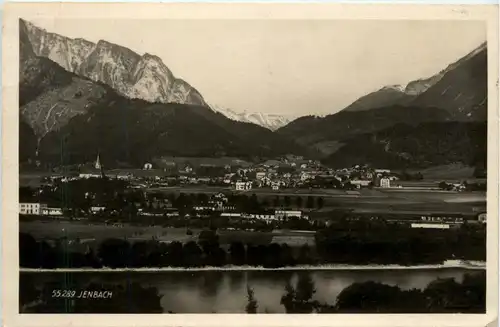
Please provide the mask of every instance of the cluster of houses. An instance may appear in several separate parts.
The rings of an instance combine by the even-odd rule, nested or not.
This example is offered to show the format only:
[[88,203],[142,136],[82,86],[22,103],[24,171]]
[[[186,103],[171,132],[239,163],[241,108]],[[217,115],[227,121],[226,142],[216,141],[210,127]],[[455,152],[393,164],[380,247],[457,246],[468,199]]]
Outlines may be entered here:
[[351,168],[335,169],[326,167],[318,161],[305,159],[300,156],[288,155],[277,159],[268,160],[255,164],[240,161],[233,165],[229,164],[201,163],[196,166],[186,163],[179,165],[171,162],[163,163],[161,167],[148,162],[144,163],[142,169],[121,169],[104,171],[98,155],[93,167],[81,167],[79,173],[72,176],[65,176],[53,177],[67,181],[72,180],[105,177],[136,182],[136,188],[147,187],[152,185],[165,186],[193,184],[205,184],[231,187],[238,191],[247,191],[253,188],[270,188],[274,190],[285,188],[294,188],[308,186],[318,179],[336,179],[336,185],[342,185],[349,184],[352,188],[375,187],[388,188],[393,187],[393,182],[399,178],[388,169],[375,169],[357,165]]
[[211,196],[206,206],[196,206],[193,208],[197,216],[203,216],[203,213],[212,212],[219,212],[221,217],[240,219],[260,220],[268,222],[277,221],[282,221],[291,218],[306,219],[307,221],[309,217],[299,210],[276,209],[272,212],[262,213],[257,213],[237,212],[235,206],[229,203],[229,199],[222,193],[218,193]]
[[[223,193],[217,193],[212,195],[205,201],[192,207],[192,210],[183,218],[198,217],[209,217],[215,214],[220,216],[238,220],[247,219],[256,221],[260,220],[265,222],[282,221],[292,217],[302,219],[308,219],[308,216],[303,214],[301,210],[288,210],[281,208],[264,213],[244,212],[238,212],[234,204],[230,203],[228,197]],[[165,217],[179,217],[179,210],[173,206],[169,199],[152,195],[148,197],[147,202],[134,203],[138,216]],[[46,216],[56,218],[64,218],[64,212],[62,208],[50,207],[46,204],[34,202],[21,202],[19,205],[19,214],[26,215]],[[102,213],[109,213],[108,208],[104,205],[94,205],[89,208],[88,214],[94,215],[98,215]]]
[[398,177],[393,174],[387,169],[375,169],[358,166],[336,170],[322,166],[319,162],[313,161],[302,162],[299,167],[297,164],[284,161],[271,160],[263,163],[237,173],[227,174],[224,179],[224,183],[233,185],[235,190],[240,191],[245,191],[255,187],[259,188],[266,187],[274,190],[278,190],[282,188],[293,188],[307,186],[311,187],[317,180],[330,180],[335,179],[338,185],[343,186],[347,184],[354,188],[372,187],[388,188],[392,187],[392,182],[398,180]]

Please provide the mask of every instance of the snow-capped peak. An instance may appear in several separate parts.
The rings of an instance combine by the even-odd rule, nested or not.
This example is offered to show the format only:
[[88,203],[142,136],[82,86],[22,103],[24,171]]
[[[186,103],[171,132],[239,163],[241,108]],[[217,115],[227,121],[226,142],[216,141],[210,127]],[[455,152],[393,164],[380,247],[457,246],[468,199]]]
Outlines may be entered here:
[[401,92],[405,92],[406,86],[407,85],[389,85],[387,86],[386,86],[382,89],[390,89],[395,90]]
[[215,105],[210,105],[210,108],[214,111],[222,114],[228,118],[232,120],[243,122],[253,123],[274,131],[284,126],[296,118],[298,117],[294,115],[286,115],[269,113],[255,112],[249,112],[245,110],[240,112],[231,109],[225,108],[220,107]]

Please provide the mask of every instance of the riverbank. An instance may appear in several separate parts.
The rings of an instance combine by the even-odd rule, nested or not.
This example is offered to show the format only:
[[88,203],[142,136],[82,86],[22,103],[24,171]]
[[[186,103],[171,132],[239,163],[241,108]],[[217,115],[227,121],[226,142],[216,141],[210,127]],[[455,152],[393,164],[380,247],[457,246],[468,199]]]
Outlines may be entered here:
[[53,269],[39,268],[20,268],[20,272],[29,272],[33,273],[40,272],[60,272],[64,273],[87,272],[164,272],[187,271],[291,271],[314,270],[330,270],[334,271],[362,270],[412,270],[435,269],[443,269],[458,268],[472,270],[486,270],[486,262],[472,261],[448,260],[444,264],[407,266],[397,265],[307,265],[289,267],[267,268],[256,266],[238,266],[216,267],[195,267],[191,268],[173,267],[116,268],[57,268]]

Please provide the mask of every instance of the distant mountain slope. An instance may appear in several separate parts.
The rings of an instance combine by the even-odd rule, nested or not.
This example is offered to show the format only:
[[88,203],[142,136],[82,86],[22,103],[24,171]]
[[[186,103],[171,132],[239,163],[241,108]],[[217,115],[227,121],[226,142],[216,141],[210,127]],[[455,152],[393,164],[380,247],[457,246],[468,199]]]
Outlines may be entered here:
[[290,153],[304,153],[296,144],[281,137],[262,127],[252,124],[231,121],[223,115],[215,113],[206,107],[175,104],[152,104],[139,100],[130,100],[118,96],[107,98],[107,102],[94,107],[86,114],[77,116],[59,130],[51,132],[41,141],[40,152],[44,161],[62,163],[77,163],[93,160],[97,151],[100,151],[102,158],[112,165],[121,162],[139,165],[156,157],[168,155],[175,156],[230,156],[246,158],[259,157],[269,157]]
[[487,141],[487,127],[485,122],[432,122],[421,124],[417,126],[411,126],[404,124],[400,124],[372,133],[361,134],[344,141],[343,147],[323,160],[331,166],[342,167],[347,167],[358,164],[369,164],[376,167],[395,168],[413,168],[418,167],[423,168],[442,165],[459,163],[468,166],[486,167]]
[[456,120],[478,120],[482,121],[486,120],[487,116],[487,49],[485,43],[468,56],[460,61],[460,65],[455,65],[453,69],[448,70],[439,81],[432,86],[425,92],[419,95],[412,103],[412,105],[419,106],[428,106],[432,105],[447,110]]
[[29,43],[25,41],[27,36],[22,28],[20,34],[20,56],[19,91],[20,113],[27,124],[31,126],[37,138],[41,138],[52,130],[56,130],[67,123],[72,117],[86,112],[90,106],[101,101],[108,91],[105,86],[91,81],[66,71],[57,64],[46,58],[36,57]]
[[[167,155],[184,156],[229,156],[249,158],[262,156],[268,158],[289,153],[306,154],[305,150],[293,142],[262,127],[252,124],[233,121],[207,107],[176,104],[154,104],[141,100],[131,100],[118,95],[111,90],[105,91],[99,101],[89,101],[87,106],[77,106],[79,99],[74,100],[74,92],[81,92],[86,95],[88,90],[101,90],[100,86],[93,85],[91,81],[79,80],[68,85],[53,88],[49,86],[36,97],[21,107],[22,124],[20,131],[20,160],[36,159],[57,165],[62,164],[82,163],[94,159],[97,151],[101,151],[104,160],[111,166],[120,162],[135,165],[141,165],[154,157]],[[47,75],[58,75],[49,71]],[[38,158],[34,155],[38,150]],[[29,89],[31,85],[24,85]],[[40,59],[39,63],[46,62]]]
[[[159,156],[229,156],[250,158],[256,156],[271,157],[289,153],[306,154],[306,150],[295,143],[267,129],[254,124],[234,121],[210,109],[187,83],[175,78],[157,57],[149,55],[139,56],[127,49],[101,41],[97,45],[80,39],[74,40],[46,32],[22,21],[20,25],[20,77],[19,82],[20,98],[20,161],[35,159],[54,165],[85,162],[94,159],[97,151],[101,151],[103,159],[111,166],[120,163],[138,165]],[[161,96],[162,100],[182,103],[154,103],[139,99],[129,99],[139,86]],[[126,97],[114,91],[111,87],[129,92]],[[129,82],[133,75],[133,87]],[[146,81],[157,81],[151,85]],[[132,69],[135,74],[127,75]],[[84,76],[76,75],[70,71],[76,72]],[[159,100],[146,97],[146,100]]]
[[259,156],[268,157],[290,153],[305,154],[306,151],[295,143],[262,127],[250,123],[236,122],[206,107],[190,105],[153,103],[138,99],[129,99],[118,94],[107,85],[86,79],[69,72],[47,58],[36,57],[26,42],[21,42],[20,79],[19,83],[20,95],[20,162],[36,159],[53,165],[81,163],[94,159],[97,151],[101,152],[103,160],[110,166],[122,163],[136,166],[160,156],[229,156],[250,158]]
[[412,125],[416,125],[423,122],[440,121],[445,121],[449,119],[450,115],[444,110],[433,108],[422,108],[399,106],[392,106],[375,110],[361,111],[342,111],[336,114],[327,116],[323,118],[310,116],[300,118],[284,127],[278,130],[278,133],[288,137],[293,138],[303,145],[313,145],[320,142],[336,140],[343,140],[351,137],[355,135],[373,132],[401,123]]
[[[486,43],[482,45],[467,55],[432,77],[424,80],[410,82],[406,87],[387,87],[363,97],[344,110],[337,113],[320,118],[314,117],[302,117],[281,128],[277,132],[290,138],[294,138],[301,144],[318,148],[323,148],[323,152],[328,155],[339,149],[339,143],[346,139],[356,135],[375,132],[402,123],[413,125],[426,122],[465,121],[485,121],[487,113],[487,50]],[[336,146],[322,147],[322,144],[333,144]]]
[[407,94],[404,89],[397,85],[393,86],[387,86],[375,92],[370,93],[367,95],[360,98],[348,106],[342,111],[361,111],[379,108],[388,106],[399,105],[405,105],[410,103],[416,96],[411,94]]
[[[467,116],[468,112],[468,106],[467,102],[474,103],[482,102],[483,98],[479,99],[475,98],[483,94],[482,86],[486,87],[487,78],[485,76],[487,64],[486,59],[486,43],[483,43],[477,48],[436,74],[428,78],[411,81],[406,86],[400,85],[396,85],[386,86],[378,90],[360,98],[344,109],[344,111],[355,111],[376,109],[388,106],[398,105],[429,106],[439,107],[447,109],[439,104],[445,104],[449,107],[454,107],[457,102]],[[463,88],[461,80],[469,84],[477,83],[477,89]],[[440,97],[441,93],[445,94],[448,90],[448,96]],[[455,90],[449,91],[453,84]]]
[[251,113],[246,111],[242,112],[238,112],[233,110],[212,105],[211,108],[215,111],[220,113],[231,119],[236,121],[253,123],[259,125],[268,129],[274,131],[284,126],[293,120],[297,116],[290,115],[268,114],[267,113],[255,112]]
[[[20,19],[20,26],[25,37],[23,42],[29,44],[31,50],[36,56],[48,58],[70,72],[108,85],[124,96],[134,99],[142,99],[150,102],[173,103],[208,106],[200,93],[185,81],[175,77],[159,57],[147,53],[141,56],[127,48],[102,40],[95,43],[80,38],[74,39],[46,31],[26,21]],[[291,121],[293,117],[261,113],[236,112],[229,109],[213,108],[217,111],[236,121],[249,122],[262,126],[271,130],[275,130]]]
[[124,96],[131,98],[137,98],[152,102],[192,104],[207,106],[200,93],[186,82],[181,79],[176,78],[166,65],[158,57],[148,54],[140,55],[124,47],[101,40],[96,44],[83,39],[73,39],[45,31],[26,21],[20,19],[20,29],[26,33],[26,38],[31,44],[35,55],[50,59],[68,71],[108,85]]

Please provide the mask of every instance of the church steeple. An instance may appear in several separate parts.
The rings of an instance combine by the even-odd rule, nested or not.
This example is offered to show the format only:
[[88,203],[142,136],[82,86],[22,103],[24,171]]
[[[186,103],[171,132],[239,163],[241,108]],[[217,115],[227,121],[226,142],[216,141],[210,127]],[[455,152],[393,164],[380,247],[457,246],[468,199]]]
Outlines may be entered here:
[[95,169],[101,170],[101,166],[99,153],[98,152],[97,158],[95,164]]

